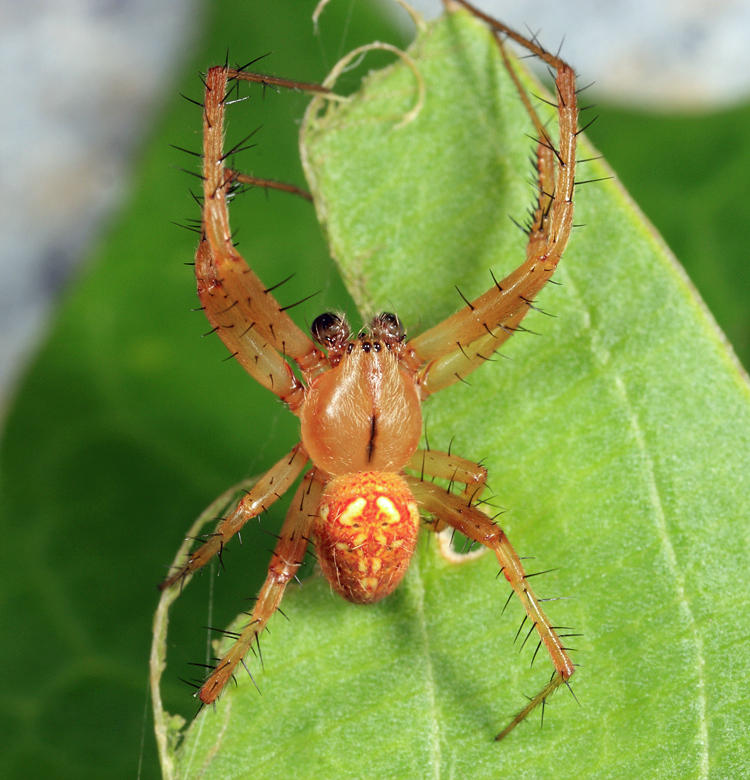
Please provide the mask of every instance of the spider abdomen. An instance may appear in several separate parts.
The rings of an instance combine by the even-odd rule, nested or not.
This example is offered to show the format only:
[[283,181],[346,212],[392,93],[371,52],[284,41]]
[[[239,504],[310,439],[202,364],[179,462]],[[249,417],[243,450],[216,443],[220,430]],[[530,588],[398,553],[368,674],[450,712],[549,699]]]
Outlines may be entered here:
[[422,426],[420,401],[415,380],[400,366],[396,355],[381,342],[359,340],[351,343],[339,364],[315,378],[308,390],[300,412],[302,442],[312,461],[320,469],[330,474],[337,475],[360,471],[399,472],[418,447]]
[[419,515],[416,502],[403,478],[392,472],[359,472],[336,477],[329,482],[321,498],[318,514],[313,524],[313,535],[318,561],[324,574],[334,589],[347,600],[358,603],[372,603],[390,594],[402,579],[413,555],[419,530]]

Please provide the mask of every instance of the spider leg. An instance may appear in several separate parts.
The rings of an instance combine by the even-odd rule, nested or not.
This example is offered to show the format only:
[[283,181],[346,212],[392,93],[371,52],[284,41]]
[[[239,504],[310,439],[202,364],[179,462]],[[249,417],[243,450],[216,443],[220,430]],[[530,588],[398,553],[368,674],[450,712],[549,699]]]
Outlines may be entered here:
[[[449,481],[449,491],[453,492],[452,487],[454,483],[464,484],[464,488],[461,494],[468,504],[477,504],[486,486],[487,474],[486,468],[472,461],[453,454],[435,450],[421,449],[416,451],[406,465],[407,469],[419,473],[422,480],[426,477],[436,477]],[[441,554],[448,561],[457,563],[469,561],[484,550],[467,553],[457,553],[453,546],[454,530],[435,515],[432,530],[436,533]]]
[[[499,282],[494,278],[492,287],[458,312],[410,341],[408,345],[424,364],[419,375],[422,398],[458,381],[489,359],[493,352],[518,329],[522,319],[533,305],[535,297],[553,274],[565,248],[572,228],[577,134],[577,100],[574,71],[563,60],[540,47],[535,41],[527,39],[462,0],[455,0],[493,29],[502,56],[537,133],[536,159],[538,192],[527,233],[529,237],[525,262]],[[509,37],[536,55],[556,71],[558,130],[557,146],[536,113],[507,56],[503,43],[504,37]]]
[[560,685],[567,682],[574,672],[574,666],[560,638],[544,612],[529,582],[519,557],[502,530],[488,517],[467,502],[464,496],[451,494],[439,486],[407,475],[407,481],[416,499],[424,509],[469,538],[493,550],[500,564],[502,572],[525,609],[527,616],[549,654],[555,669],[552,679],[511,722],[496,738],[501,739]]
[[423,476],[436,477],[463,484],[465,487],[462,494],[472,503],[476,502],[480,497],[486,485],[487,477],[487,472],[486,468],[472,461],[453,454],[431,449],[419,449],[412,456],[406,465],[407,469],[418,472]]
[[159,585],[159,589],[163,590],[177,582],[182,581],[196,570],[202,567],[216,555],[221,553],[223,547],[244,525],[247,521],[264,511],[287,491],[303,469],[308,460],[308,456],[302,445],[298,444],[285,456],[263,475],[238,503],[232,513],[220,520],[215,530],[204,544],[190,554],[186,562]]
[[203,189],[202,238],[197,250],[195,265],[198,293],[206,315],[214,329],[233,355],[255,379],[277,395],[295,411],[300,407],[304,392],[303,384],[294,374],[286,360],[288,356],[296,362],[305,378],[313,376],[326,365],[324,356],[309,337],[292,320],[235,249],[229,224],[227,204],[238,182],[252,182],[280,188],[280,183],[248,177],[224,166],[224,119],[230,80],[254,81],[267,85],[327,93],[327,89],[318,85],[285,80],[221,66],[210,68],[206,75],[203,122]]
[[248,624],[241,632],[228,652],[222,658],[197,693],[203,703],[209,704],[216,700],[238,665],[251,648],[259,643],[259,637],[274,612],[278,609],[288,582],[294,577],[303,560],[308,543],[310,531],[318,509],[323,484],[314,470],[307,474],[297,490],[281,530],[280,536],[274,550],[266,579],[257,599]]
[[227,170],[235,183],[247,184],[253,187],[267,189],[274,189],[296,195],[308,201],[312,201],[312,197],[311,193],[295,185],[277,180],[259,177],[228,169]]
[[500,741],[506,736],[540,704],[544,705],[546,699],[559,687],[568,681],[560,672],[555,672],[549,682],[533,697],[527,703],[495,738],[496,741]]

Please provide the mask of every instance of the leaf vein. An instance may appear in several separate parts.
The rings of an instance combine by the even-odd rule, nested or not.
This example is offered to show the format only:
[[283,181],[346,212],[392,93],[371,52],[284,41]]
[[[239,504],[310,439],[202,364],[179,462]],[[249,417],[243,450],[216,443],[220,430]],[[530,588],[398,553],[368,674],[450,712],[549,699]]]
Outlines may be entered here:
[[430,644],[425,612],[425,584],[420,570],[414,580],[415,612],[424,650],[424,665],[423,672],[430,701],[429,711],[432,715],[433,724],[430,730],[431,738],[432,765],[435,778],[439,778],[441,769],[441,754],[438,711],[437,705],[435,675],[431,659]]
[[636,408],[631,402],[624,377],[614,368],[609,351],[601,342],[596,329],[592,324],[591,312],[587,309],[584,298],[576,288],[570,274],[567,274],[566,283],[571,293],[575,293],[585,318],[585,326],[589,336],[593,356],[603,369],[610,367],[616,391],[620,398],[634,436],[641,459],[643,475],[655,521],[655,526],[676,591],[680,607],[692,641],[695,647],[697,679],[695,689],[698,707],[698,732],[696,741],[699,749],[699,778],[709,778],[709,746],[705,670],[705,655],[703,643],[691,606],[684,580],[670,536],[663,503],[658,487],[653,458],[649,452],[644,432]]

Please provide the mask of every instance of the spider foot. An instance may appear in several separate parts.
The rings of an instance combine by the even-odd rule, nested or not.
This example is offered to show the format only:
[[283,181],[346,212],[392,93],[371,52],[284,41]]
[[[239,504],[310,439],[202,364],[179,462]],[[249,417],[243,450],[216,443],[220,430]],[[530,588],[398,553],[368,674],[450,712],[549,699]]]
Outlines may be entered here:
[[542,719],[547,698],[558,688],[564,683],[568,686],[572,693],[568,680],[562,673],[556,671],[550,680],[537,695],[530,699],[526,706],[522,708],[504,729],[495,737],[495,741],[501,741],[540,704],[542,705]]

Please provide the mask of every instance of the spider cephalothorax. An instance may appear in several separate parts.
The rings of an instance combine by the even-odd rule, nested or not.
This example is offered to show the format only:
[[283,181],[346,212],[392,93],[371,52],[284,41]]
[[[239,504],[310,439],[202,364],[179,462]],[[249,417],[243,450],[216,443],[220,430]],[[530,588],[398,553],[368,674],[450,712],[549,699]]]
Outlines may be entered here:
[[[163,584],[163,588],[182,581],[216,555],[250,518],[257,516],[304,475],[293,498],[250,621],[201,686],[198,695],[205,704],[214,701],[279,606],[287,583],[295,576],[310,540],[314,543],[321,569],[335,590],[352,602],[374,602],[392,592],[404,575],[416,545],[421,513],[432,518],[432,529],[450,528],[495,552],[503,574],[512,587],[555,667],[551,680],[498,736],[503,736],[573,674],[574,667],[556,631],[542,609],[518,556],[502,530],[476,506],[488,477],[482,465],[446,452],[418,448],[422,431],[421,403],[430,395],[465,378],[517,330],[534,299],[556,269],[572,228],[577,126],[577,98],[573,71],[564,61],[465,3],[457,0],[490,26],[537,133],[535,160],[538,193],[529,224],[526,258],[514,271],[444,321],[409,340],[397,315],[386,312],[377,315],[355,336],[342,315],[324,312],[312,322],[311,338],[296,325],[237,252],[229,225],[227,201],[240,182],[300,192],[297,188],[247,176],[227,167],[223,147],[225,114],[230,82],[250,81],[326,94],[328,88],[217,66],[206,73],[203,132],[203,195],[201,235],[195,262],[199,298],[212,327],[251,376],[279,397],[300,420],[300,442],[257,481],[216,529]],[[556,74],[558,139],[555,143],[535,113],[502,48],[507,36],[544,61]],[[458,493],[440,486],[434,479],[465,487]]]
[[349,338],[349,329],[344,319],[332,314],[321,315],[312,323],[313,336],[328,347],[330,368],[311,379],[299,411],[302,442],[316,467],[332,476],[361,471],[400,471],[418,447],[422,429],[420,397],[410,354],[404,344],[404,331],[397,316],[384,312],[373,319],[368,330],[363,330],[354,338]]

